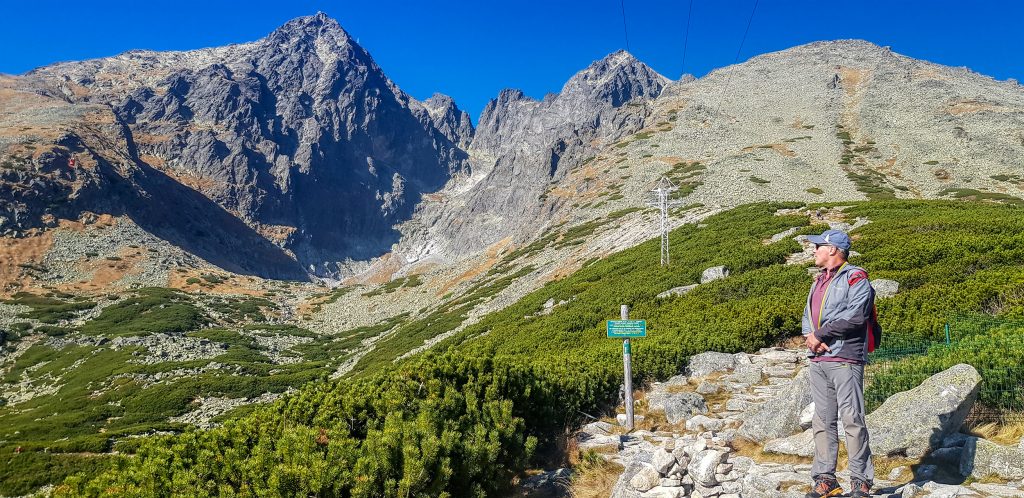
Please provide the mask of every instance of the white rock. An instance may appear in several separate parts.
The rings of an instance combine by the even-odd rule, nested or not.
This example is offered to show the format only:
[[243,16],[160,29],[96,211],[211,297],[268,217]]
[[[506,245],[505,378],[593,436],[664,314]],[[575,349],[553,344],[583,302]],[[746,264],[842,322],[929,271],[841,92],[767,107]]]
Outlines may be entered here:
[[722,451],[709,449],[699,452],[687,467],[688,473],[694,480],[697,484],[708,487],[713,487],[719,483],[715,478],[715,470],[719,464],[723,462],[728,453]]
[[656,470],[662,475],[667,475],[674,464],[676,464],[676,459],[673,454],[663,449],[659,449],[654,452],[651,463]]
[[806,429],[810,428],[811,424],[812,424],[815,407],[814,401],[812,402],[800,412],[800,424],[801,428]]
[[641,492],[650,490],[659,484],[661,476],[660,475],[653,465],[641,461],[641,467],[637,473],[630,479],[630,486],[634,489]]

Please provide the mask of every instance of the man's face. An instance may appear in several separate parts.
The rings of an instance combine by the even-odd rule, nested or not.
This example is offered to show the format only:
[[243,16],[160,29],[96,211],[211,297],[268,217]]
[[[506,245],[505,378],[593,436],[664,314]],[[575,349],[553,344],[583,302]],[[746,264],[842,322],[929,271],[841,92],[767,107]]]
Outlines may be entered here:
[[828,245],[821,245],[815,244],[814,257],[815,265],[819,267],[825,267],[832,253],[834,248]]

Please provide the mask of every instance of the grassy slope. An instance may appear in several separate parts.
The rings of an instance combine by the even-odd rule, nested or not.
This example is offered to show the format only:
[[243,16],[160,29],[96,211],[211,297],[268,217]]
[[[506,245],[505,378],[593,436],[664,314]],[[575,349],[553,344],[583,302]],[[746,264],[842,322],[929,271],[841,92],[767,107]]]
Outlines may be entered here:
[[[508,475],[579,419],[580,413],[610,407],[621,381],[620,344],[603,337],[603,321],[617,316],[619,304],[630,304],[633,317],[648,319],[650,337],[635,342],[634,370],[639,380],[677,373],[691,354],[710,349],[732,351],[757,349],[780,337],[795,334],[809,281],[803,267],[781,265],[786,255],[799,249],[790,238],[767,246],[760,241],[793,226],[808,233],[823,229],[809,226],[807,217],[773,216],[779,205],[745,206],[706,220],[706,227],[685,226],[672,233],[673,266],[659,269],[657,240],[593,263],[566,279],[552,283],[457,334],[432,352],[392,368],[383,356],[367,364],[358,378],[334,383],[312,383],[295,396],[216,430],[196,432],[144,444],[139,458],[89,484],[87,479],[69,482],[68,492],[93,494],[99,489],[138,490],[141,482],[187,485],[214,481],[235,491],[247,489],[245,482],[266,482],[270,493],[368,494],[398,492],[431,495],[443,490],[459,496],[501,489]],[[860,203],[847,212],[873,221],[855,233],[855,248],[863,254],[853,261],[867,268],[873,278],[894,278],[902,283],[900,294],[877,305],[889,342],[937,338],[946,319],[957,314],[990,311],[1009,318],[1021,315],[1024,305],[1019,298],[1024,281],[1024,219],[1019,208],[985,203],[918,201]],[[733,270],[730,278],[705,285],[680,298],[656,299],[658,292],[698,281],[702,269],[721,264]],[[568,302],[546,315],[538,314],[548,299]],[[415,331],[429,330],[433,316],[404,326]],[[212,462],[196,456],[205,452],[222,456]],[[241,468],[236,465],[257,455],[260,461]],[[416,469],[433,468],[426,476]]]

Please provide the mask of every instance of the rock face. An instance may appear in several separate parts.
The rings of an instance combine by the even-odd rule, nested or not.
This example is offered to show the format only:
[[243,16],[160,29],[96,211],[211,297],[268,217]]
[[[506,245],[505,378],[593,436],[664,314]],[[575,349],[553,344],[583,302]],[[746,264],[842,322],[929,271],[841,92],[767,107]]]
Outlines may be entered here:
[[717,266],[715,267],[707,268],[702,272],[701,279],[701,285],[715,280],[726,278],[729,274],[729,270],[723,266]]
[[706,352],[695,355],[691,357],[687,366],[687,373],[692,377],[702,377],[714,372],[726,371],[732,369],[736,363],[736,359],[733,354],[714,352]]
[[[678,497],[765,498],[781,496],[796,498],[803,496],[812,480],[810,463],[794,464],[773,462],[738,455],[734,444],[737,431],[728,427],[749,417],[749,413],[778,405],[781,393],[793,385],[807,380],[802,373],[810,363],[800,351],[766,347],[755,354],[737,353],[732,373],[722,377],[722,392],[731,395],[723,412],[719,403],[714,403],[706,416],[700,415],[690,418],[684,428],[678,425],[653,432],[638,429],[621,436],[621,446],[616,454],[602,453],[601,458],[620,464],[624,469],[611,493],[612,497]],[[897,497],[926,496],[1022,496],[1019,461],[1024,458],[1016,446],[1002,446],[959,433],[953,433],[941,439],[925,461],[913,467],[901,466],[886,474],[876,475],[874,490],[878,495]],[[738,369],[750,365],[765,365],[767,369],[789,367],[798,374],[772,378],[778,383],[754,385],[724,381]],[[766,452],[812,457],[814,446],[810,430],[791,436],[770,441],[763,446]],[[993,476],[1010,481],[1007,485],[984,484],[979,482],[961,485],[941,484],[932,480],[956,477],[943,475],[943,470],[961,464],[964,474],[983,479]],[[686,377],[679,375],[663,383],[653,384],[656,391],[666,390],[665,386],[684,382]],[[583,431],[603,434],[609,428],[605,425],[588,424]],[[837,477],[845,488],[851,478],[849,469],[837,471]],[[949,379],[954,374],[944,371],[937,377]],[[708,427],[711,420],[725,423]],[[915,481],[906,483],[910,473]],[[935,393],[923,392],[928,397]],[[706,355],[705,359],[718,356]]]
[[[251,234],[293,261],[294,272],[332,273],[331,261],[364,260],[386,253],[400,237],[394,225],[409,218],[423,194],[441,189],[453,176],[469,171],[467,148],[474,134],[470,119],[450,98],[439,94],[421,103],[408,96],[383,73],[370,56],[333,20],[322,14],[292,20],[260,41],[188,52],[135,51],[106,59],[58,64],[34,70],[16,81],[21,91],[64,101],[61,119],[75,131],[55,141],[51,157],[34,157],[34,166],[44,172],[55,169],[63,176],[39,183],[38,202],[3,203],[6,225],[36,216],[33,209],[63,196],[79,208],[112,213],[146,211],[110,186],[125,183],[125,191],[147,199],[166,199],[168,204],[181,204],[188,195],[210,213],[195,213],[193,219],[216,218],[218,211],[232,217]],[[186,233],[208,230],[202,223],[170,217],[166,231]],[[273,265],[263,259],[226,256],[273,274]],[[99,120],[110,124],[93,134],[90,123]],[[73,156],[81,161],[76,170],[63,165]],[[228,232],[225,239],[240,238],[240,234]]]
[[810,385],[807,369],[802,369],[791,382],[770,400],[747,411],[742,418],[743,424],[738,431],[740,435],[752,441],[761,442],[788,436],[800,430],[800,414],[811,401]]
[[[559,204],[546,205],[537,201],[550,187],[564,178],[569,170],[597,152],[597,144],[607,144],[642,127],[647,113],[644,103],[657,96],[669,81],[626,52],[620,50],[596,62],[572,77],[557,94],[550,94],[540,101],[528,97],[520,90],[506,89],[487,104],[480,117],[470,149],[473,176],[447,194],[446,203],[425,204],[414,222],[404,228],[410,233],[402,251],[408,260],[438,255],[452,259],[479,250],[511,234],[518,242],[533,237],[551,213],[563,207],[564,200],[551,200]],[[522,220],[534,220],[535,224],[523,225]]]
[[876,297],[883,298],[893,297],[898,293],[900,283],[894,280],[879,279],[875,280],[871,280],[871,284],[876,293]]
[[664,409],[666,417],[670,424],[675,424],[696,415],[707,413],[708,409],[704,399],[700,394],[694,393],[679,393],[677,394],[668,394],[664,401]]
[[965,443],[959,464],[960,474],[981,479],[992,476],[996,476],[1001,479],[1016,480],[1024,479],[1024,450],[1014,447],[1003,446],[980,438],[970,437]]
[[971,365],[959,364],[931,377],[913,389],[893,395],[867,417],[872,453],[882,455],[904,455],[912,457],[920,457],[933,448],[940,446],[945,437],[957,431],[964,421],[976,399],[981,380],[977,371]]

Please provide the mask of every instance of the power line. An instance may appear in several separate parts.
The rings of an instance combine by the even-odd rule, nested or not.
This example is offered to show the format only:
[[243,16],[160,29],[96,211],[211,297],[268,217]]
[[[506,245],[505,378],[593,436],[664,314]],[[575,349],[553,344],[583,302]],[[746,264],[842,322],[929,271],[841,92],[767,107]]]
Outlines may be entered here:
[[689,5],[687,17],[686,28],[684,38],[684,42],[682,62],[681,66],[680,77],[685,73],[685,61],[687,52],[688,40],[688,36],[690,25],[692,10],[693,0],[690,0]]
[[[732,66],[736,65],[742,52],[742,50],[755,14],[758,6],[759,0],[755,0],[745,29],[735,57]],[[733,74],[735,70],[731,68],[726,76],[726,80],[720,97],[719,102],[715,111],[710,117],[712,119],[721,112],[731,81]],[[707,142],[706,138],[702,141],[706,147]]]
[[755,1],[744,32],[735,58],[733,64],[737,64],[738,60],[749,31],[752,21],[758,5],[759,0],[755,0]]
[[626,23],[626,19],[624,5],[624,0],[620,0],[620,5],[622,13],[623,24],[624,32],[626,47],[626,51],[631,53],[629,46],[628,37],[628,32]]

